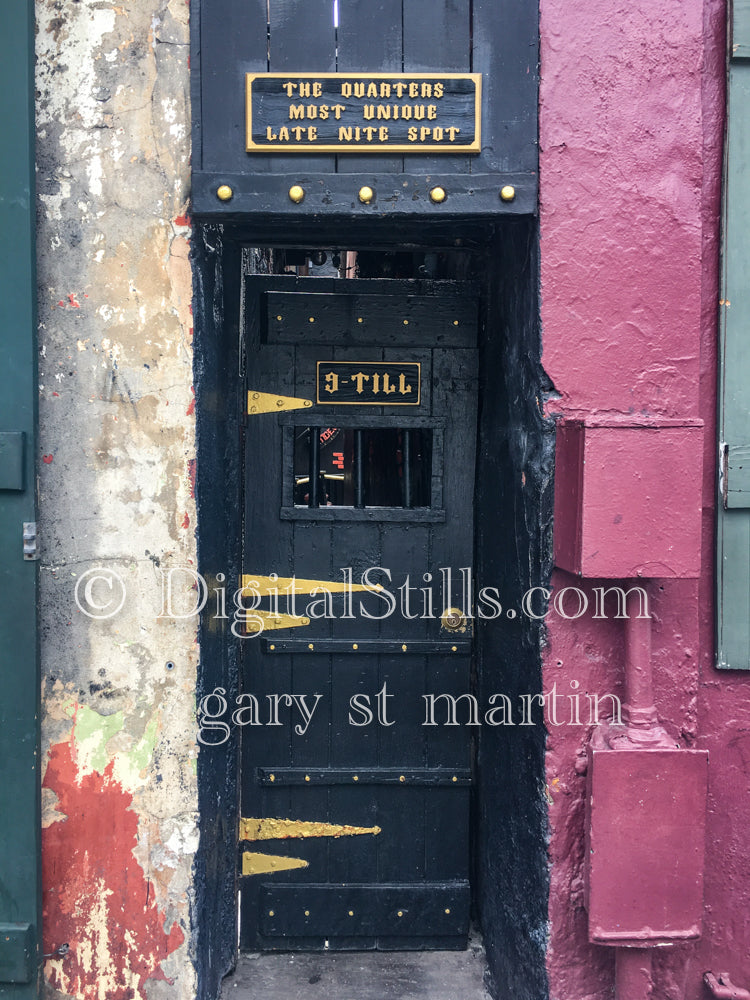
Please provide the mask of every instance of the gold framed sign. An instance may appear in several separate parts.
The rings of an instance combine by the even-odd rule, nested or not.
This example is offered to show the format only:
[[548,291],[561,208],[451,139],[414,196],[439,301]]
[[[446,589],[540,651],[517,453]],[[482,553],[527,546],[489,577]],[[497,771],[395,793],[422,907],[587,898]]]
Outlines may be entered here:
[[246,78],[246,150],[253,153],[272,152],[343,153],[364,151],[390,153],[478,153],[481,149],[481,74],[383,73],[377,74],[321,73],[247,73]]
[[317,361],[317,404],[339,405],[418,406],[420,402],[421,386],[421,362],[351,362]]

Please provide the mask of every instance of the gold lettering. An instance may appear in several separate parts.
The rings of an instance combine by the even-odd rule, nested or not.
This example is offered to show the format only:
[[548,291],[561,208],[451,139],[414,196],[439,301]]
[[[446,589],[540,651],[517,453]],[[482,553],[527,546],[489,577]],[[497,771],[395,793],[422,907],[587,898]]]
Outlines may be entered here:
[[409,105],[405,105],[401,107],[401,115],[402,119],[408,120],[412,118],[412,107]]
[[377,130],[375,127],[365,127],[364,131],[367,137],[368,142],[373,142],[373,137]]
[[439,142],[443,140],[443,127],[435,127],[433,130],[433,137],[434,141]]
[[341,114],[345,109],[346,105],[336,104],[333,108],[336,120],[340,120]]
[[411,82],[408,86],[409,98],[417,98],[419,95],[419,84],[415,82]]
[[375,106],[371,104],[363,106],[363,115],[366,120],[370,120],[374,118],[375,114]]
[[290,136],[289,133],[289,129],[286,127],[280,127],[278,137],[279,141],[289,141]]
[[391,87],[390,83],[386,82],[381,82],[380,87],[380,98],[389,98],[391,95]]
[[282,87],[286,92],[287,95],[290,99],[293,95],[294,91],[296,87],[296,84],[292,82],[287,82],[282,84]]
[[313,97],[318,97],[322,96],[322,84],[319,82],[314,82],[312,86]]
[[308,141],[311,142],[317,141],[317,127],[313,126],[309,126],[307,130],[308,136]]
[[396,391],[396,386],[391,384],[389,381],[389,377],[387,373],[383,373],[383,392],[386,394],[390,394]]
[[420,141],[424,142],[429,136],[432,130],[428,127],[421,127],[420,130]]
[[338,134],[338,140],[341,142],[352,142],[352,127],[339,127]]
[[421,86],[421,96],[424,98],[428,98],[432,96],[432,84],[428,82],[423,82]]
[[365,374],[361,372],[352,375],[352,379],[356,384],[356,390],[358,394],[362,394],[363,390],[363,383],[369,381],[370,376]]
[[338,374],[334,372],[330,372],[325,375],[325,391],[332,394],[338,391],[339,385],[339,378]]
[[267,126],[266,137],[268,141],[274,141],[279,137],[273,131],[271,126]]
[[417,129],[414,125],[408,128],[408,136],[409,140],[413,142],[417,140]]
[[379,129],[379,140],[382,142],[387,142],[389,137],[389,131],[387,126],[381,126]]
[[448,132],[450,142],[456,141],[455,140],[456,135],[460,132],[460,128],[454,127],[449,127],[445,130]]
[[301,103],[300,105],[290,105],[289,110],[289,119],[300,119],[304,118],[304,107]]
[[390,119],[391,115],[391,109],[390,105],[378,105],[377,110],[377,119]]
[[329,118],[329,105],[321,105],[319,108],[319,117],[324,120]]
[[399,99],[403,96],[404,92],[407,88],[406,82],[398,81],[393,85],[397,95]]
[[[406,376],[404,373],[400,373],[399,378],[399,394],[404,395],[411,393],[412,389],[411,385],[406,383]],[[416,129],[413,130],[416,132]]]
[[360,98],[365,97],[365,86],[364,82],[355,82],[353,87],[354,91],[354,96]]
[[352,97],[352,88],[351,83],[347,82],[343,82],[341,86],[341,90],[342,96],[347,97]]
[[299,96],[304,97],[310,97],[311,93],[310,82],[300,82],[298,86]]
[[377,372],[372,375],[372,394],[375,395],[379,394],[380,384],[380,376]]
[[415,105],[413,109],[414,115],[415,120],[423,120],[425,116],[425,105]]
[[433,96],[436,98],[442,98],[444,91],[444,86],[442,82],[435,82],[433,90]]
[[427,116],[429,120],[435,120],[437,116],[437,108],[435,104],[430,104],[427,108]]
[[374,82],[368,83],[367,92],[367,97],[378,97],[378,90],[377,86]]
[[315,119],[318,114],[318,106],[314,104],[309,104],[306,110],[308,120],[309,119]]
[[291,131],[294,135],[297,142],[301,141],[303,131],[304,131],[303,127],[299,126],[291,128]]

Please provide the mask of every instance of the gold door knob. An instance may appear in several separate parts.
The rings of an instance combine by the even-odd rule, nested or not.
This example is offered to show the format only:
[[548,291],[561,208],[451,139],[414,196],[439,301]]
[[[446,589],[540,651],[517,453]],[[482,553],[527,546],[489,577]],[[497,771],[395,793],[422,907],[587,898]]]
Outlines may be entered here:
[[441,617],[441,625],[444,629],[455,632],[458,631],[465,631],[467,623],[466,618],[460,609],[452,607],[445,610]]

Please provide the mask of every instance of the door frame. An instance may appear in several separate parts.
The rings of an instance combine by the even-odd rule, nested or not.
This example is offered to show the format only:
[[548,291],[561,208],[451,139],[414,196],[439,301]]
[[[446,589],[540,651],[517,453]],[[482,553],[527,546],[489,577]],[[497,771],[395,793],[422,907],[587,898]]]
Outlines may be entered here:
[[[301,226],[299,245],[307,235],[311,246],[347,243],[415,249],[462,245],[478,249],[486,259],[488,292],[481,324],[479,426],[476,489],[476,573],[501,587],[511,608],[531,586],[544,586],[551,577],[551,518],[555,424],[543,409],[553,389],[542,369],[538,293],[538,220],[527,216],[479,225],[469,220],[425,234],[425,223],[395,234],[379,226],[356,230],[344,241],[340,225],[333,234]],[[475,807],[474,886],[489,965],[496,978],[517,987],[519,996],[546,996],[545,939],[549,878],[546,850],[546,806],[543,797],[545,731],[539,715],[531,727],[482,729],[479,745]],[[238,424],[240,413],[224,401],[241,397],[236,387],[243,374],[239,346],[241,264],[249,246],[279,245],[278,234],[198,223],[194,238],[195,314],[195,378],[198,449],[196,487],[199,569],[206,576],[220,569],[231,579],[239,579],[241,538],[236,512],[242,509]],[[215,998],[222,977],[232,969],[237,957],[238,746],[233,734],[219,750],[201,748],[198,760],[200,836],[195,882],[198,929],[197,967],[200,997]],[[481,705],[490,693],[501,691],[512,697],[541,694],[541,650],[544,637],[544,622],[519,615],[513,621],[477,623],[477,690]],[[217,687],[239,691],[239,656],[235,637],[202,621],[198,701]]]

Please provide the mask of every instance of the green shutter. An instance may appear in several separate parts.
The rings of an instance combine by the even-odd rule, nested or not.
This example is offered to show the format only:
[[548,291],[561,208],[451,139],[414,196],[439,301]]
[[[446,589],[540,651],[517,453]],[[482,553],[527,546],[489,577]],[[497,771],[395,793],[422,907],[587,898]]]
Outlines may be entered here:
[[717,667],[729,669],[750,669],[750,0],[735,0],[731,24],[728,94],[728,116],[724,190],[719,396],[719,451],[721,496],[719,503],[717,546],[718,624]]
[[39,775],[39,679],[36,616],[37,590],[37,562],[24,556],[24,524],[27,548],[32,550],[32,522],[36,521],[34,458],[36,449],[37,387],[34,174],[34,0],[4,0],[0,10],[0,274],[0,997],[33,998],[39,996],[41,929]]

